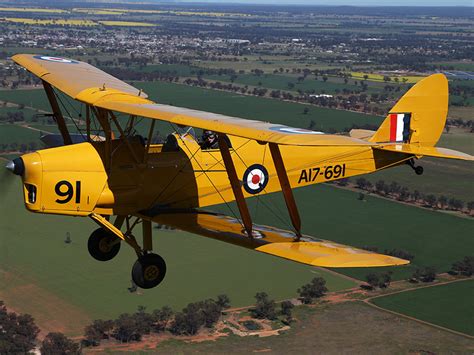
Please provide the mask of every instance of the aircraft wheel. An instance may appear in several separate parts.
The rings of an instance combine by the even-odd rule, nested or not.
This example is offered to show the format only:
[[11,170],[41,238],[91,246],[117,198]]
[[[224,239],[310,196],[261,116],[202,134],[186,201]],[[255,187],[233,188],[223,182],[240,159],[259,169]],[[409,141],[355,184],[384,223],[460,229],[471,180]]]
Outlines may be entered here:
[[118,253],[120,249],[121,243],[119,242],[119,238],[102,228],[97,228],[90,236],[88,242],[88,250],[91,256],[95,259],[99,261],[108,261],[114,258]]
[[141,288],[145,289],[149,289],[155,287],[160,284],[163,280],[165,276],[166,272],[166,264],[163,258],[159,255],[150,253],[142,256],[134,263],[132,270],[132,278],[135,284]]
[[424,170],[422,166],[418,166],[413,169],[415,169],[415,173],[418,175],[422,175],[424,171]]

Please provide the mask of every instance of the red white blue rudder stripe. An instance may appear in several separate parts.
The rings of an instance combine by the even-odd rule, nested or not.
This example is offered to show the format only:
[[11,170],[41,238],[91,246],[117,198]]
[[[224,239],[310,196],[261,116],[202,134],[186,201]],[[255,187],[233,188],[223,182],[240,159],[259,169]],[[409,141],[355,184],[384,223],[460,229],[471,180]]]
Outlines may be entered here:
[[410,135],[410,129],[411,113],[390,113],[390,142],[408,142]]

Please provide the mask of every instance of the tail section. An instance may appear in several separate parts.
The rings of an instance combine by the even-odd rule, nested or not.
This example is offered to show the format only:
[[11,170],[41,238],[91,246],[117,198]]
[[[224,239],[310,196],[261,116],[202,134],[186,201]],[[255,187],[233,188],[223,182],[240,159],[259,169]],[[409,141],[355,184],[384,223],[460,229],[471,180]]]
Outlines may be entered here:
[[[420,158],[426,156],[474,161],[474,157],[464,153],[449,149],[435,147],[441,135],[445,125],[448,108],[448,83],[446,77],[442,74],[434,74],[420,81],[409,90],[396,104],[390,111],[387,117],[380,127],[368,140],[379,145],[373,149],[401,153],[406,157],[410,155]],[[351,135],[360,133],[351,131]]]
[[414,144],[424,147],[433,147],[438,141],[444,128],[446,120],[448,108],[448,83],[446,77],[442,74],[434,74],[420,81],[411,88],[396,104],[390,111],[387,117],[374,135],[368,140],[375,143],[405,143]]

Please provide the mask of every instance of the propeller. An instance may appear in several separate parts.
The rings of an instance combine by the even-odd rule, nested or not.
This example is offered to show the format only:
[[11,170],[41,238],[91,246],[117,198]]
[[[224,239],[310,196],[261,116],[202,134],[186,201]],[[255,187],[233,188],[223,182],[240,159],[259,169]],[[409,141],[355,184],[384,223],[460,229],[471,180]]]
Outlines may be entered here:
[[[14,176],[15,175],[11,173],[15,171],[15,165],[13,161],[5,161],[0,157],[0,201],[7,201],[7,197],[12,191],[12,184],[18,183],[18,177]],[[2,164],[5,168],[1,168]]]

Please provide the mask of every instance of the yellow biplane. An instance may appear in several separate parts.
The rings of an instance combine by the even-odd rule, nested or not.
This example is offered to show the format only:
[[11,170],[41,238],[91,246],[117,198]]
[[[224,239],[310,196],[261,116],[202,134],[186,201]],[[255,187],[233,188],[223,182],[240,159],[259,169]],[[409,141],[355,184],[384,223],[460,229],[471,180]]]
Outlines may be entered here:
[[[61,135],[63,145],[26,154],[8,163],[7,168],[22,178],[26,208],[31,212],[90,217],[100,226],[88,239],[89,253],[97,260],[106,261],[116,257],[123,240],[136,251],[138,258],[132,269],[132,279],[140,288],[153,288],[162,281],[166,272],[166,264],[159,255],[152,253],[152,222],[157,223],[310,265],[326,267],[371,267],[409,264],[405,260],[302,235],[300,215],[291,189],[374,172],[407,163],[418,175],[424,171],[413,162],[424,156],[469,160],[474,160],[472,156],[452,150],[435,147],[444,127],[448,109],[448,82],[442,74],[436,74],[422,80],[411,88],[392,109],[377,132],[353,130],[351,136],[335,135],[159,104],[150,101],[145,93],[84,62],[68,59],[38,55],[20,54],[13,57],[14,61],[41,79]],[[293,229],[289,231],[254,224],[245,199],[278,191],[282,191]],[[58,101],[58,91],[79,102],[85,110],[83,142],[74,144]],[[156,120],[172,123],[178,128],[161,144],[152,144]],[[231,217],[202,210],[201,208],[236,201],[240,216]],[[146,139],[133,132],[139,116],[151,119]],[[143,239],[141,246],[132,233],[137,224],[142,224]],[[208,130],[203,143],[193,135],[193,128]],[[100,126],[100,134],[93,135],[90,128],[95,124]]]

